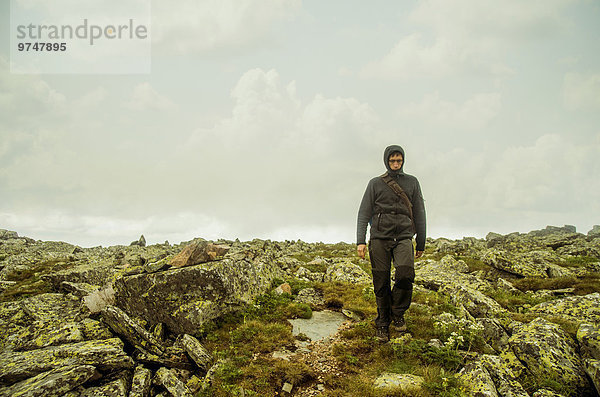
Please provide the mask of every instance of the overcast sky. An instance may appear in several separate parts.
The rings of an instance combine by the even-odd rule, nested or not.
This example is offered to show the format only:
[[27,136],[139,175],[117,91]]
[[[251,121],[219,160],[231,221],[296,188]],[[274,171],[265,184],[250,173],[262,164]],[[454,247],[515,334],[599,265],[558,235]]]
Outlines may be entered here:
[[357,209],[368,180],[384,171],[382,152],[388,144],[399,144],[406,150],[405,172],[418,176],[426,202],[429,237],[483,237],[489,232],[526,232],[552,225],[572,224],[583,234],[600,222],[600,4],[595,0],[423,0],[419,1],[277,0],[152,1],[152,54],[150,75],[11,74],[9,46],[9,1],[2,0],[0,71],[0,227],[37,239],[66,241],[84,246],[127,244],[144,234],[148,243],[185,241],[193,237],[355,242]]

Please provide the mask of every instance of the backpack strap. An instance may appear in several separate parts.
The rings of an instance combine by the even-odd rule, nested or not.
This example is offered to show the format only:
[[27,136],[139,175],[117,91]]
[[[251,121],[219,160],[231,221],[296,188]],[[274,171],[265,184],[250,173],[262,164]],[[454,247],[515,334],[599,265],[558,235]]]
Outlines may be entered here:
[[380,176],[385,183],[399,196],[406,207],[408,211],[411,221],[413,232],[416,232],[416,228],[415,226],[412,208],[412,204],[410,200],[406,194],[400,186],[395,180],[395,179],[390,176],[388,172],[387,172]]

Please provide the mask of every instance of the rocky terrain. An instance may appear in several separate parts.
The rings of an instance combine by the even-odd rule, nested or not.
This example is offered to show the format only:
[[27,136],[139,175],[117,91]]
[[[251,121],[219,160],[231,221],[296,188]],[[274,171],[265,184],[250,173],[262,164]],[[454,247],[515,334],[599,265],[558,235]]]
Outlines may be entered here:
[[[37,241],[0,228],[0,396],[178,396],[209,395],[218,391],[223,395],[258,395],[250,387],[237,385],[245,379],[239,376],[225,386],[223,371],[227,358],[219,357],[210,334],[227,315],[257,307],[256,299],[267,294],[285,294],[297,308],[326,309],[344,312],[348,319],[341,332],[326,343],[312,344],[296,340],[256,353],[252,360],[268,355],[269,366],[292,357],[303,362],[309,375],[297,377],[296,383],[283,379],[272,389],[282,395],[350,395],[327,377],[328,370],[339,376],[363,376],[372,395],[595,396],[600,388],[600,226],[585,234],[577,233],[574,227],[550,227],[525,234],[490,234],[484,239],[428,239],[426,255],[416,263],[415,301],[406,317],[410,332],[395,336],[389,344],[391,355],[419,345],[431,355],[440,352],[458,359],[456,369],[437,378],[456,381],[435,393],[423,369],[422,376],[396,370],[380,371],[372,376],[368,366],[343,349],[351,348],[353,334],[373,346],[374,340],[370,324],[374,301],[369,299],[370,278],[368,261],[357,259],[354,244],[312,244],[299,241],[207,241],[199,239],[175,245],[166,243],[147,246],[143,237],[127,246],[83,248],[63,242]],[[345,291],[356,291],[366,306],[344,300]],[[437,338],[426,338],[421,323],[435,325]],[[323,293],[330,285],[340,289],[339,299]],[[381,347],[369,347],[363,356],[388,351]],[[304,287],[292,290],[284,281]]]

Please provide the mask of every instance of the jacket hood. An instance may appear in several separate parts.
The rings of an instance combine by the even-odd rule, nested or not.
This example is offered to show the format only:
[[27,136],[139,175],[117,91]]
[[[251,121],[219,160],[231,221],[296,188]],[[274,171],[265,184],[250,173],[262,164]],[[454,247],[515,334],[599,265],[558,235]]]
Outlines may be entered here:
[[[405,153],[402,147],[398,145],[390,145],[384,150],[384,154],[383,158],[385,166],[388,172],[392,174],[402,174],[403,172],[403,168],[406,161],[406,158]],[[391,154],[391,153],[396,152],[396,151],[401,153],[403,157],[404,160],[401,167],[398,171],[392,171],[389,166],[389,162],[388,161]]]

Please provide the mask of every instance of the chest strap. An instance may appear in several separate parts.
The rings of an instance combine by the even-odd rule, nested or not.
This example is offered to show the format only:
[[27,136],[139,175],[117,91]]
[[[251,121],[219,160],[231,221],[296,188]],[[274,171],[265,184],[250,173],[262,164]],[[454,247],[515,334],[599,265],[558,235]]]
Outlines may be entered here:
[[412,208],[412,204],[410,200],[404,191],[400,186],[395,180],[395,179],[390,176],[388,172],[387,172],[380,176],[384,182],[398,195],[406,207],[408,211],[411,221],[413,232],[416,232],[416,228],[415,226]]

